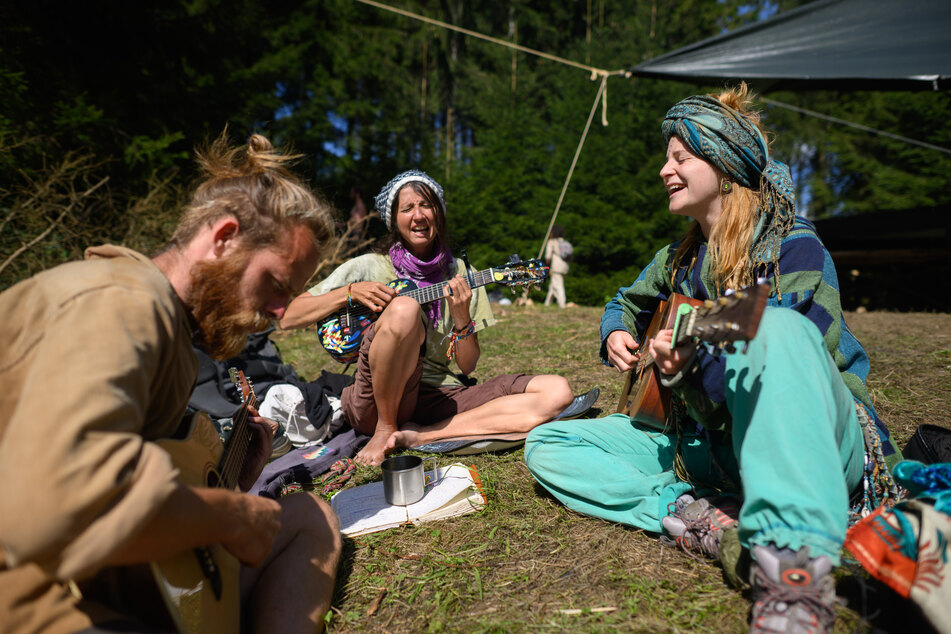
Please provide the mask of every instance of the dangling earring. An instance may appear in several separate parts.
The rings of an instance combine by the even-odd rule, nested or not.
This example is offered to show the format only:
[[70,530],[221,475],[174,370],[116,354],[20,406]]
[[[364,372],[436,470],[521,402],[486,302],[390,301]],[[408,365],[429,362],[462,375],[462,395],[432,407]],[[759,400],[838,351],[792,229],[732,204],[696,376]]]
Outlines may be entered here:
[[721,180],[721,194],[729,194],[732,190],[732,183],[728,180]]

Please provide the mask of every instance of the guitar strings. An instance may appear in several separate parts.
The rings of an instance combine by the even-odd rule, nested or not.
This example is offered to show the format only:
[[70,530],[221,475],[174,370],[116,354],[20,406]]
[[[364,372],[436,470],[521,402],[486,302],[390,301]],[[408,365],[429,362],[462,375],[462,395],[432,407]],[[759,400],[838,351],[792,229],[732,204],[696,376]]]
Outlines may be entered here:
[[251,390],[245,404],[238,413],[227,444],[225,449],[226,454],[219,468],[222,481],[221,487],[232,489],[237,483],[250,442],[252,433],[248,421],[248,407],[256,407],[257,403],[255,393]]

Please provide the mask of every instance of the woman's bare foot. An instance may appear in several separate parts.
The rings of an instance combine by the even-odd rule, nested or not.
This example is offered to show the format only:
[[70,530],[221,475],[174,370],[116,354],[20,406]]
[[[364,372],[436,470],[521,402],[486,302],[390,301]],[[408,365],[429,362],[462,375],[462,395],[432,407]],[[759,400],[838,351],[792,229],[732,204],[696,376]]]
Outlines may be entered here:
[[419,439],[420,434],[415,428],[407,425],[402,429],[392,434],[387,441],[386,446],[386,453],[390,453],[398,449],[407,449],[422,444]]
[[358,452],[354,458],[356,463],[376,466],[381,464],[387,454],[391,453],[393,450],[390,446],[390,441],[395,433],[382,432],[378,429],[373,435],[368,443]]

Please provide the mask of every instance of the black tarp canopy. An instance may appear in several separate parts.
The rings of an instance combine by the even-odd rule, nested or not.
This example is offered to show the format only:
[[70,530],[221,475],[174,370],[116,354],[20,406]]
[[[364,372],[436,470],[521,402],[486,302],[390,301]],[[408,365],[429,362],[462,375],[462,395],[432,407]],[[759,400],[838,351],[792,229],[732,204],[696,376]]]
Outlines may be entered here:
[[898,90],[939,90],[951,87],[951,0],[819,0],[746,27],[681,48],[647,61],[629,69],[633,75],[714,84],[744,80],[754,85],[759,91],[787,89]]

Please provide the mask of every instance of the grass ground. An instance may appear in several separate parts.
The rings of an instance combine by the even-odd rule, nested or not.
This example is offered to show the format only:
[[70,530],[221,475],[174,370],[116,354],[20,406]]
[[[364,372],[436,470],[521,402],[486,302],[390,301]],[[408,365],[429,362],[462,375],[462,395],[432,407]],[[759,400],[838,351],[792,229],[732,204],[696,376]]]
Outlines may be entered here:
[[[524,465],[522,451],[470,456],[462,460],[478,468],[490,503],[481,512],[415,527],[407,526],[346,541],[327,631],[422,632],[529,632],[558,630],[648,632],[741,632],[747,629],[749,596],[726,585],[718,568],[661,545],[653,535],[568,511],[536,484]],[[951,427],[951,314],[848,313],[847,322],[869,352],[872,370],[868,385],[876,407],[902,446],[920,423]],[[599,308],[561,309],[537,306],[495,308],[499,324],[479,335],[483,351],[477,376],[486,377],[505,372],[555,373],[567,377],[577,393],[599,386],[601,414],[614,411],[620,391],[619,374],[597,361]],[[849,598],[849,606],[840,609],[837,630],[890,631],[889,620],[900,609],[882,589],[864,584],[862,571],[846,566],[839,572],[839,593]],[[343,371],[317,344],[312,330],[274,334],[276,344],[304,378],[314,378],[320,370]],[[350,486],[380,479],[378,468],[359,469]]]

